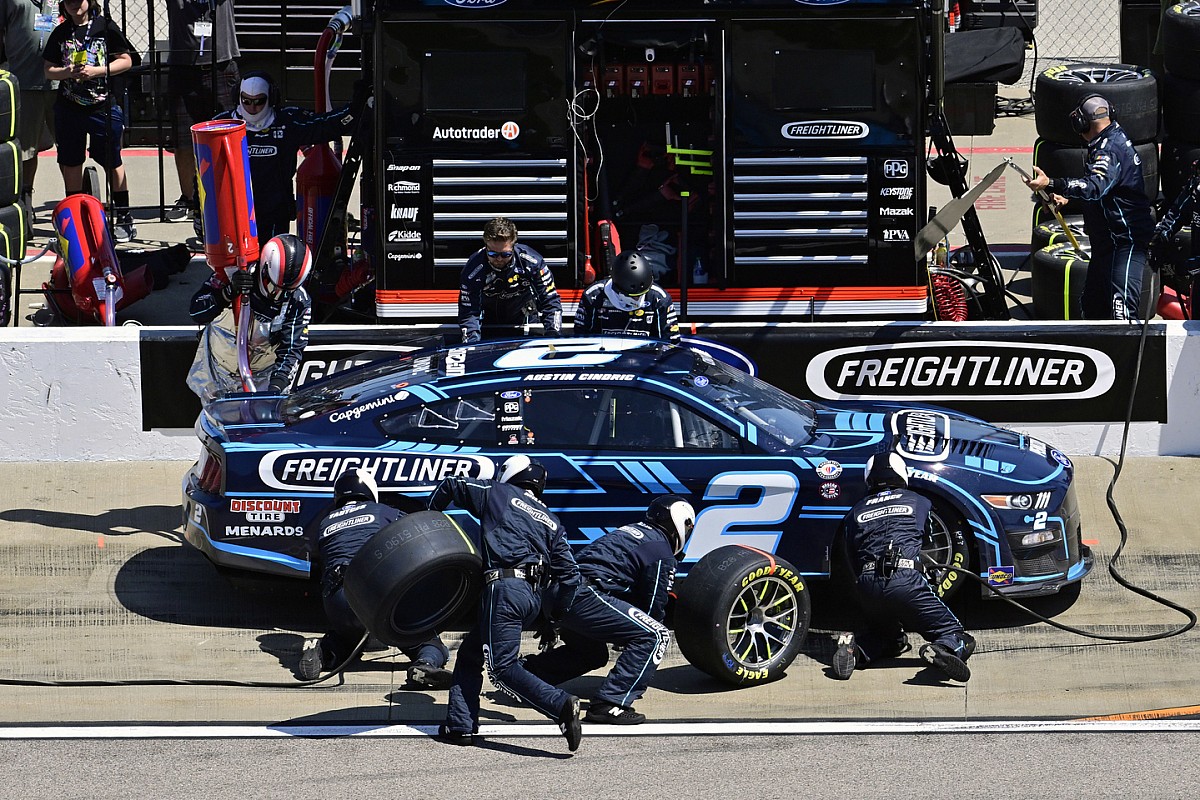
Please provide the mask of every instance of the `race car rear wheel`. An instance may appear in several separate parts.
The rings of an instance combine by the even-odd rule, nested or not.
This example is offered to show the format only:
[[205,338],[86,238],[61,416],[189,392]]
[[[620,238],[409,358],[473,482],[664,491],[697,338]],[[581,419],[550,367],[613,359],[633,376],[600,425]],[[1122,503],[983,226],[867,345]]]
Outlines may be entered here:
[[792,565],[776,556],[740,545],[726,545],[707,554],[696,563],[678,589],[674,613],[676,639],[683,655],[693,666],[722,681],[737,686],[759,685],[781,678],[802,647],[812,611],[804,580]]
[[971,551],[967,536],[967,526],[962,514],[940,501],[935,500],[922,542],[922,554],[933,563],[958,567],[962,571],[945,568],[931,570],[927,575],[931,586],[940,599],[946,600],[958,593],[969,579],[966,573],[971,567]]
[[376,533],[347,566],[344,573],[345,593],[351,608],[372,634],[384,643],[401,648],[413,647],[440,632],[476,605],[482,582],[481,556],[466,534],[446,515],[433,511],[421,511],[401,518]]

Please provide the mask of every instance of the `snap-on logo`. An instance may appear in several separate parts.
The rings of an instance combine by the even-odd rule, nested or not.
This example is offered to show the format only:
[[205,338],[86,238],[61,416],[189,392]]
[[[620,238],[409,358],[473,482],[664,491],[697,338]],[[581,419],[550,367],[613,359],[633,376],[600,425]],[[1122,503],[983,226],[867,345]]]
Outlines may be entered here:
[[785,123],[781,129],[781,135],[788,139],[855,139],[864,138],[868,135],[869,127],[864,123],[853,121],[823,120]]
[[934,343],[905,343],[839,348],[816,355],[806,369],[806,384],[817,398],[831,400],[891,400],[918,396],[924,401],[969,400],[976,401],[1077,400],[1101,397],[1113,387],[1116,372],[1110,356],[1096,349],[1053,343],[1009,343],[974,341],[942,341]]

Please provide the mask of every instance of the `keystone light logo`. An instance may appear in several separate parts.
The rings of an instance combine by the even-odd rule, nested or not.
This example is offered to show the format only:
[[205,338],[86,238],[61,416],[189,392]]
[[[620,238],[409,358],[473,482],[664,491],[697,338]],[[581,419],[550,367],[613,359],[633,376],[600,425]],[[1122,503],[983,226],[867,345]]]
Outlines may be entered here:
[[785,123],[781,129],[781,135],[788,139],[855,139],[866,138],[870,128],[864,123],[853,121],[823,120]]
[[819,354],[810,361],[806,371],[806,383],[817,398],[828,400],[893,400],[918,396],[924,401],[970,400],[974,401],[1077,400],[1101,397],[1113,387],[1116,368],[1108,355],[1096,349],[1052,343],[1004,343],[977,341],[941,341],[841,348]]

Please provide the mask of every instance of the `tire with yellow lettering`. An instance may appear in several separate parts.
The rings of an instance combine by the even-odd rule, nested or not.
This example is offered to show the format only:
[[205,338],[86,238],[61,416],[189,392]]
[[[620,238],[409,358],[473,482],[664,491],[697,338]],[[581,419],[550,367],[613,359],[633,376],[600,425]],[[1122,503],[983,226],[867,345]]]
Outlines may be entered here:
[[354,612],[372,634],[384,643],[401,648],[412,647],[441,632],[475,607],[482,584],[482,563],[477,549],[454,521],[439,511],[420,511],[403,517],[382,529],[372,537],[346,567],[343,575],[346,598]]
[[739,687],[762,684],[781,678],[802,647],[808,628],[811,612],[809,595],[802,577],[791,564],[776,556],[740,545],[726,545],[707,554],[696,563],[679,586],[674,612],[675,637],[682,653],[693,666],[722,681]]
[[[958,593],[964,584],[970,580],[967,573],[973,568],[966,521],[960,513],[941,501],[933,498],[933,506],[922,543],[922,553],[931,563],[948,566],[927,572],[927,577],[934,591],[941,599],[946,600]],[[955,570],[947,567],[961,567],[962,571]]]

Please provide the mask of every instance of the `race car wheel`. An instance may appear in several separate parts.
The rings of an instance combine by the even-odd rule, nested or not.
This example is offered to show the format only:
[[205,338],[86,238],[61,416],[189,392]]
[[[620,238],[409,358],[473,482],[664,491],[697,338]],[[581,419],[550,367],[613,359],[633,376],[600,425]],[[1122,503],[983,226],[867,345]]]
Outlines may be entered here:
[[963,571],[944,568],[933,570],[927,573],[927,578],[938,597],[945,600],[956,594],[969,579],[965,572],[971,568],[971,552],[967,537],[967,526],[961,514],[939,501],[935,501],[922,543],[922,555],[932,563],[960,567]]
[[798,654],[807,634],[812,609],[803,578],[788,562],[770,554],[740,545],[726,545],[707,554],[696,563],[678,589],[674,612],[675,634],[681,652],[692,665],[715,678],[735,686],[757,685],[779,679]]
[[1045,70],[1036,78],[1035,123],[1038,137],[1065,145],[1082,146],[1083,140],[1070,128],[1069,115],[1089,94],[1100,94],[1113,105],[1115,118],[1134,144],[1152,142],[1157,138],[1159,114],[1157,82],[1151,70],[1145,67],[1122,64],[1083,63],[1055,65]]
[[376,533],[344,569],[345,596],[354,612],[373,635],[384,643],[401,648],[417,645],[445,628],[475,606],[482,584],[482,563],[478,550],[454,521],[440,512],[422,511],[405,516]]

